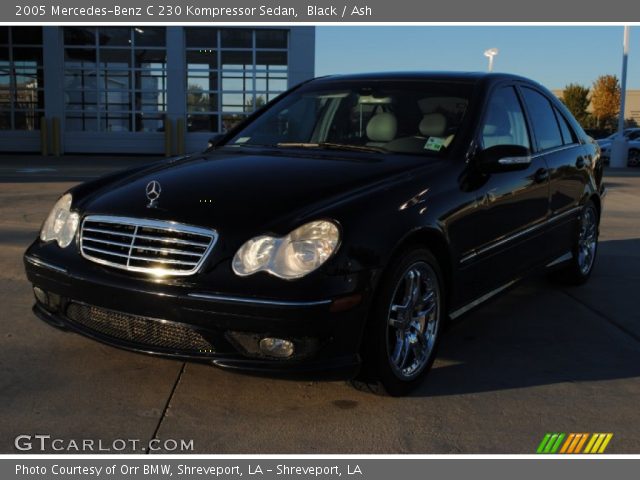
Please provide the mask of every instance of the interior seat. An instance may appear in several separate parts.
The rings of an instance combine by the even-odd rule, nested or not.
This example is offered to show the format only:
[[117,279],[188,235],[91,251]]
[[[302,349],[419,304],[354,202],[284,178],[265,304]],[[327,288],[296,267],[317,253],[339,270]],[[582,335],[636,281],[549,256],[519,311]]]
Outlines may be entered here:
[[[391,142],[386,146],[390,150],[400,152],[417,153],[422,152],[429,137],[444,137],[447,127],[447,118],[443,114],[436,112],[425,114],[420,122],[418,126],[419,135],[400,138]],[[448,145],[448,141],[444,141],[445,146]]]
[[386,112],[375,114],[367,123],[366,134],[369,140],[366,144],[368,146],[385,147],[387,143],[393,140],[397,134],[398,124],[396,117],[392,113]]

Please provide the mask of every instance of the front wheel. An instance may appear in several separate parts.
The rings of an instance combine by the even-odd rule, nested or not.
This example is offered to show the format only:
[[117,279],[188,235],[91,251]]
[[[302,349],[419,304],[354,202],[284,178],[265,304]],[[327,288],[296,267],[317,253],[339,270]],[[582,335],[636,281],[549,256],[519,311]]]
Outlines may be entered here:
[[628,166],[631,167],[636,167],[640,166],[640,150],[636,149],[631,149],[629,150],[628,159]]
[[579,285],[583,284],[589,279],[594,267],[598,246],[599,224],[599,213],[593,202],[589,201],[584,205],[581,215],[579,228],[572,254],[572,258],[569,262],[559,273],[559,278],[568,284]]
[[440,267],[431,252],[425,249],[413,249],[400,256],[382,280],[367,328],[363,353],[363,374],[356,386],[366,385],[369,390],[394,396],[405,395],[418,385],[430,369],[434,361],[439,340],[444,312],[444,286]]

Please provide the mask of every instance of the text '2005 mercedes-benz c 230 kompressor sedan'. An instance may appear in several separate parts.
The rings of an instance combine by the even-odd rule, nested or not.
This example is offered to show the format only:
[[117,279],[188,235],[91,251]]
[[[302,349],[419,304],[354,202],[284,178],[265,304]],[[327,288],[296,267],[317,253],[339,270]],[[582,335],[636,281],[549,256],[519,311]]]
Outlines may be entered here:
[[226,367],[273,372],[347,372],[380,391],[395,395],[407,393],[431,368],[445,321],[459,316],[534,271],[552,267],[563,279],[577,284],[588,280],[594,264],[604,189],[598,147],[548,90],[527,79],[503,74],[426,73],[382,74],[324,77],[304,83],[275,99],[233,130],[212,140],[208,151],[140,166],[73,187],[58,200],[24,259],[36,298],[35,313],[46,322],[125,349],[207,362]]

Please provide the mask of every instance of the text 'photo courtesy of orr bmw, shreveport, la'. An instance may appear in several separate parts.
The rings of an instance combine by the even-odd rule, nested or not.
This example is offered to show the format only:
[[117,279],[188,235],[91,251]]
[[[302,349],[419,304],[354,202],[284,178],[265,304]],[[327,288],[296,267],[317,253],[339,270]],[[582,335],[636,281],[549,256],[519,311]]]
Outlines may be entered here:
[[445,324],[506,289],[525,276],[547,268],[560,279],[577,285],[588,280],[594,266],[605,189],[600,149],[550,91],[525,78],[504,74],[427,73],[383,73],[325,77],[305,82],[273,100],[227,133],[214,137],[204,152],[147,164],[78,185],[60,197],[24,257],[27,274],[35,293],[34,313],[47,323],[129,350],[210,363],[223,367],[275,373],[335,373],[377,392],[402,396],[422,381],[432,365]]

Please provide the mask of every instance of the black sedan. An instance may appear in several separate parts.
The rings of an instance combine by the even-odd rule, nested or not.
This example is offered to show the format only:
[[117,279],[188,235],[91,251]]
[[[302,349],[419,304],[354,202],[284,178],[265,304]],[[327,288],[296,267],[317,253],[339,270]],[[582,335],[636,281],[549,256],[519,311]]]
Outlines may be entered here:
[[404,73],[322,77],[303,84],[272,101],[230,132],[215,138],[206,152],[137,167],[76,186],[59,199],[24,258],[28,277],[35,289],[35,314],[49,323],[122,348],[241,369],[274,372],[345,372],[391,395],[405,394],[422,379],[433,363],[445,323],[503,291],[528,274],[547,268],[568,282],[583,283],[589,278],[595,261],[604,190],[599,149],[560,102],[547,89],[525,78],[502,74]]

